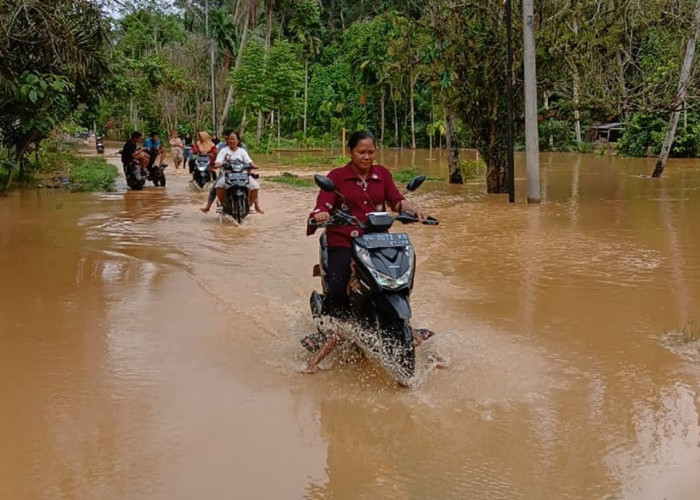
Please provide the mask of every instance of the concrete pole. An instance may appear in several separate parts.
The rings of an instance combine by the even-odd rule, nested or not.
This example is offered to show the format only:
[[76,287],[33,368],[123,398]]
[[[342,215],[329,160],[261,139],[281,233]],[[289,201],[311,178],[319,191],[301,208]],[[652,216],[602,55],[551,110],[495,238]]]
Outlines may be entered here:
[[514,92],[513,85],[513,68],[512,33],[512,0],[505,0],[505,14],[507,45],[507,66],[506,70],[507,76],[507,157],[508,179],[509,203],[515,203],[515,180],[514,157],[514,113],[513,96]]
[[211,86],[212,117],[212,134],[217,134],[216,119],[216,99],[215,76],[215,64],[214,41],[209,39],[209,1],[205,0],[205,36],[209,42],[210,52],[210,64]]
[[528,203],[540,203],[540,195],[539,155],[538,134],[537,95],[536,57],[535,50],[535,28],[533,0],[523,0],[522,4],[523,10],[523,44],[524,54],[523,58],[524,70],[525,105],[526,164],[528,196]]

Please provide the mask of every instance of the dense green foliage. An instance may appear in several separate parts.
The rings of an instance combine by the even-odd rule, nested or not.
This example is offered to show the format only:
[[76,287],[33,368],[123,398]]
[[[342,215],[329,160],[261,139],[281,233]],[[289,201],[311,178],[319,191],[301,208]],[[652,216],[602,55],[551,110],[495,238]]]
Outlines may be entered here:
[[101,80],[108,72],[104,55],[106,47],[107,21],[96,4],[87,1],[57,0],[50,3],[39,0],[0,0],[0,124],[0,152],[6,167],[22,172],[27,165],[25,157],[30,148],[37,144],[62,122],[75,118],[87,107],[96,104]]
[[[644,156],[659,155],[665,135],[669,117],[659,114],[635,113],[627,122],[625,134],[619,142],[618,150],[621,154],[629,156]],[[696,157],[700,151],[700,116],[696,113],[684,115],[679,124],[671,152],[671,157]]]
[[[505,182],[506,83],[504,1],[456,2],[449,0],[380,0],[373,3],[353,0],[134,0],[111,3],[107,0],[58,0],[49,7],[37,0],[0,0],[0,57],[0,126],[6,159],[20,158],[60,120],[68,119],[116,139],[124,139],[131,130],[188,131],[234,128],[245,132],[247,145],[260,148],[338,144],[342,129],[370,128],[385,147],[422,147],[477,147],[485,161],[489,190],[499,191]],[[626,154],[650,154],[658,150],[675,90],[693,7],[693,1],[644,0],[542,0],[536,3],[541,147],[545,149],[586,150],[582,143],[591,124],[618,120],[630,123],[620,151]],[[516,143],[522,143],[521,3],[514,1],[514,30]],[[674,155],[694,155],[697,151],[695,110],[698,84],[694,78],[687,103],[688,123],[682,125]],[[213,52],[214,91],[211,87],[210,56]],[[120,15],[107,19],[117,6]]]

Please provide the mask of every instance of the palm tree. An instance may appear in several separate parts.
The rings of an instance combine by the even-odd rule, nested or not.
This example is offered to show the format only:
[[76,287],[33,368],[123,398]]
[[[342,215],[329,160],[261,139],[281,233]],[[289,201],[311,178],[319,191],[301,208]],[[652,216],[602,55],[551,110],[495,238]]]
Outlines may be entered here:
[[44,0],[0,0],[0,120],[0,139],[4,147],[13,152],[14,161],[22,167],[24,157],[31,144],[39,142],[66,110],[80,102],[95,102],[102,78],[108,73],[104,53],[107,37],[107,26],[99,5],[93,1],[55,0],[49,3]]

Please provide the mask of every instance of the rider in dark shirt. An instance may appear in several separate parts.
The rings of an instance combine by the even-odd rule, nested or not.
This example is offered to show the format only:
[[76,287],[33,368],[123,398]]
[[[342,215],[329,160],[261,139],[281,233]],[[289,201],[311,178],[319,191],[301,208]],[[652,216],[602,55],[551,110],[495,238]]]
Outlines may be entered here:
[[123,166],[126,169],[133,159],[137,160],[140,163],[143,173],[146,174],[146,166],[148,165],[150,158],[140,145],[143,138],[142,133],[138,131],[132,132],[130,140],[126,142],[122,148],[122,154],[121,158]]

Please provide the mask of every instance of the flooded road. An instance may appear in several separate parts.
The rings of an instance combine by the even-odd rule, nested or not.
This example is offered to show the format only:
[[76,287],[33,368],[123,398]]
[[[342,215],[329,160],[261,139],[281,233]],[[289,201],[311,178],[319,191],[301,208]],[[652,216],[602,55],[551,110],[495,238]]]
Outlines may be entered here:
[[[589,155],[542,154],[542,205],[526,206],[524,170],[518,167],[518,203],[509,206],[506,196],[486,196],[479,180],[458,187],[428,181],[412,199],[442,222],[439,227],[407,226],[417,253],[417,275],[412,300],[415,326],[429,326],[439,333],[420,350],[436,350],[449,359],[448,369],[426,372],[418,387],[401,390],[368,361],[333,357],[316,376],[298,374],[306,358],[297,340],[312,329],[307,297],[319,284],[310,271],[317,258],[317,237],[305,237],[304,220],[317,191],[264,182],[266,172],[286,169],[285,158],[256,156],[264,171],[260,199],[266,215],[252,214],[241,227],[220,224],[215,216],[198,212],[207,195],[192,191],[183,172],[169,169],[168,187],[103,194],[74,194],[43,190],[15,193],[0,205],[0,498],[387,498],[522,499],[541,498],[690,499],[700,492],[700,343],[682,340],[683,328],[689,337],[700,320],[700,161],[672,160],[661,181],[639,177],[652,170],[653,161]],[[446,159],[433,152],[383,151],[382,163],[446,177]]]

